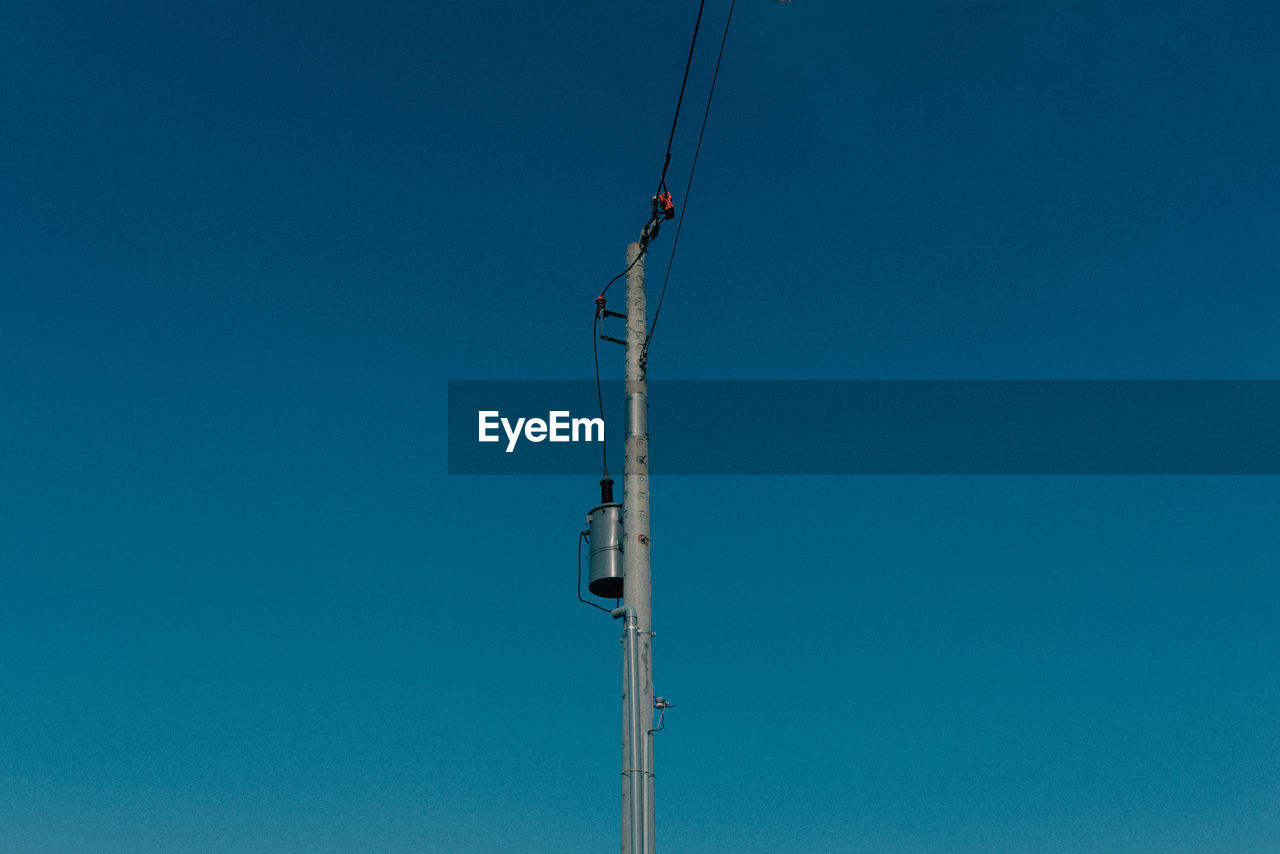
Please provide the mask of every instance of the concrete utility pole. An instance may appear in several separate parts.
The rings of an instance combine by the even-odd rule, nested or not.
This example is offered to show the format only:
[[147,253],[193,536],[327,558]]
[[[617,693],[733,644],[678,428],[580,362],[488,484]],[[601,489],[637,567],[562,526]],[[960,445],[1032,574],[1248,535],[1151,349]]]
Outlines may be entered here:
[[[623,647],[624,651],[622,753],[622,854],[654,854],[655,821],[652,729],[654,706],[652,652],[647,407],[647,388],[642,361],[647,323],[642,244],[634,242],[627,246],[625,383],[626,411],[622,525],[623,531],[623,606],[613,611],[613,617],[624,619]],[[650,226],[646,226],[642,241],[650,236]]]

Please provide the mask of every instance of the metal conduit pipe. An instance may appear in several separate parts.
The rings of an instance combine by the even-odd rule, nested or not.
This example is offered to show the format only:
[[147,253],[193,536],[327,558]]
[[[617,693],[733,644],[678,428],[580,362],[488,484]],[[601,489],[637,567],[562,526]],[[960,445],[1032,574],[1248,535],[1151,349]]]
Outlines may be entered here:
[[[645,847],[645,831],[648,825],[645,819],[644,804],[646,781],[643,767],[644,745],[642,740],[631,737],[628,741],[628,801],[630,840],[630,851],[636,854],[647,851]],[[630,605],[617,608],[611,611],[611,617],[624,619],[624,660],[627,703],[627,720],[624,727],[624,734],[628,733],[640,715],[637,613]]]

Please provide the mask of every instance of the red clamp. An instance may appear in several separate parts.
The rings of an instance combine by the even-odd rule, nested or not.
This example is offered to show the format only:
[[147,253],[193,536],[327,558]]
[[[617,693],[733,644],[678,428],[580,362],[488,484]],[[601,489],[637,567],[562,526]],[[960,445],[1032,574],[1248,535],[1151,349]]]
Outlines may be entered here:
[[670,192],[665,191],[653,197],[652,201],[654,208],[656,214],[660,213],[664,219],[671,220],[674,216],[674,205]]

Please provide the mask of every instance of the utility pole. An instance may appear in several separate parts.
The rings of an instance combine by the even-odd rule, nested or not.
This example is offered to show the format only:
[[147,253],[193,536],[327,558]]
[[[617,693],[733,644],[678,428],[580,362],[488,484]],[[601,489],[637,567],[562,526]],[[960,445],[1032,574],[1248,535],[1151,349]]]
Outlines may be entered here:
[[623,604],[611,613],[624,621],[623,646],[624,652],[622,738],[622,854],[655,854],[653,748],[652,739],[654,703],[652,659],[648,437],[647,424],[647,386],[643,361],[647,322],[644,280],[644,244],[656,233],[657,216],[643,230],[640,241],[627,245],[625,373],[626,419],[622,522],[623,536]]

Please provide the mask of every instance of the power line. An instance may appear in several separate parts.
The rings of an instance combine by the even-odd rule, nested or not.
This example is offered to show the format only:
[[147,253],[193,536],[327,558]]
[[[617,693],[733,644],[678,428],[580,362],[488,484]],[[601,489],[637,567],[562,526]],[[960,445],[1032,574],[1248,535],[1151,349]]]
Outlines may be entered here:
[[[663,161],[663,165],[654,199],[654,210],[644,232],[651,237],[656,236],[661,217],[657,201],[665,189],[665,179],[670,163],[672,147],[685,92],[706,0],[700,0],[698,11]],[[613,283],[627,274],[647,253],[649,239],[642,238],[640,249],[637,255],[623,271],[608,281],[597,298],[595,314],[593,320],[593,358],[598,402],[601,420],[605,421],[602,390],[599,369],[598,344],[600,339],[599,323],[604,314],[604,297]],[[711,101],[728,31],[727,21],[698,140],[685,193],[686,202],[703,136]],[[676,232],[671,259],[673,259],[684,217],[683,207]],[[606,477],[608,471],[606,442],[602,437],[602,464]],[[652,332],[652,326],[644,341],[641,360],[642,370]],[[671,268],[670,259],[662,292],[664,297]],[[655,325],[663,302],[661,297],[653,320]],[[735,0],[731,0],[729,16],[731,22]],[[666,203],[670,206],[669,195]]]
[[679,94],[664,158],[663,168],[661,173],[657,192],[661,193],[665,185],[665,177],[670,160],[672,145],[690,69],[701,21],[705,0],[700,0],[698,12]]
[[642,364],[646,359],[648,349],[659,317],[670,276],[685,214],[688,208],[690,192],[713,97],[726,41],[733,15],[736,0],[731,0],[729,11],[721,41],[714,72],[692,161],[688,180],[682,201],[681,210],[662,288],[652,324],[646,337],[642,353]]
[[[661,193],[665,185],[665,177],[669,166],[671,155],[671,150],[685,92],[703,12],[706,0],[700,0],[700,2],[685,68],[675,110],[664,157],[662,170],[658,184],[657,193]],[[612,284],[627,273],[639,259],[639,255],[626,269],[611,279],[602,290],[600,296],[604,295]]]

